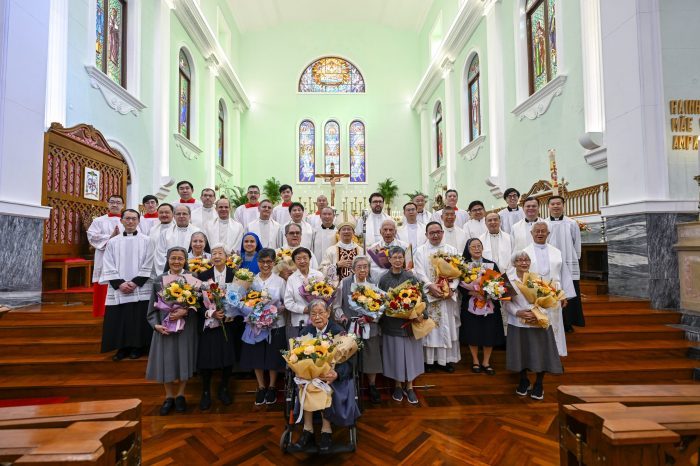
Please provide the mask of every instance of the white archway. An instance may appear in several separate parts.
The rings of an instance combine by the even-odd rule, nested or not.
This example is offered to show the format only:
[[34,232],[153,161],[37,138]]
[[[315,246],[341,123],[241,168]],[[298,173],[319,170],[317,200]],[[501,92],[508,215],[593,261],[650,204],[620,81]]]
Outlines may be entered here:
[[111,147],[119,152],[123,157],[128,167],[131,181],[127,186],[127,191],[126,195],[127,199],[127,208],[137,209],[140,203],[139,190],[139,177],[134,159],[127,148],[120,142],[112,138],[106,137],[106,140]]

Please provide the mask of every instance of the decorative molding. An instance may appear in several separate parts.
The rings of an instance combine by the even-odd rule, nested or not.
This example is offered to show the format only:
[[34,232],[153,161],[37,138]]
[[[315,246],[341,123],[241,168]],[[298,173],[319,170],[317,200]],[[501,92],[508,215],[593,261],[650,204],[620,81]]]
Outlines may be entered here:
[[588,151],[584,154],[584,158],[587,164],[591,166],[596,169],[601,169],[607,167],[607,147],[600,147],[593,150]]
[[435,169],[430,173],[430,177],[434,179],[435,183],[436,182],[443,177],[444,177],[446,168],[444,164],[442,166]]
[[0,200],[0,215],[7,215],[33,218],[48,219],[52,208],[50,207],[28,203]]
[[578,140],[581,146],[590,151],[597,149],[603,146],[604,134],[601,132],[587,132],[579,136]]
[[188,139],[176,132],[173,136],[175,140],[176,147],[178,147],[185,158],[189,160],[196,160],[200,156],[203,151],[197,146]]
[[529,97],[511,112],[521,121],[526,117],[530,120],[534,120],[546,113],[555,97],[562,95],[564,86],[567,80],[567,75],[560,75],[548,83],[541,89]]
[[498,199],[502,199],[504,190],[499,185],[499,180],[493,177],[489,177],[485,179],[486,185],[489,186],[491,194]]
[[477,156],[485,141],[486,137],[485,135],[481,135],[459,150],[459,153],[464,159],[469,161],[474,160]]
[[693,200],[643,200],[625,203],[613,204],[607,206],[601,207],[601,216],[608,217],[634,214],[653,213],[691,213],[698,214],[697,198]]
[[91,65],[85,65],[86,73],[90,76],[90,82],[92,87],[99,90],[110,107],[119,113],[123,115],[130,113],[137,117],[141,111],[146,108],[146,105],[129,93],[126,89],[115,83],[100,70]]
[[217,162],[216,167],[216,171],[217,179],[221,181],[227,181],[228,179],[229,178],[233,176],[233,173],[232,173],[224,167],[220,165]]
[[174,178],[169,176],[165,176],[160,178],[160,184],[156,193],[155,192],[155,196],[161,201],[165,199],[171,191],[171,187],[175,182]]

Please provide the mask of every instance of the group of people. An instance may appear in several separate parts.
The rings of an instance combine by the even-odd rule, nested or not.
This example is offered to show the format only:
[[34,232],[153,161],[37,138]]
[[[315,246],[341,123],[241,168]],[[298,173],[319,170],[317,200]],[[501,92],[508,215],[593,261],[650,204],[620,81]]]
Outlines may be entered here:
[[[508,207],[488,214],[481,200],[472,201],[466,210],[457,207],[458,192],[451,189],[445,193],[445,207],[433,213],[426,209],[426,197],[420,193],[404,205],[400,227],[384,210],[384,198],[376,192],[369,197],[370,210],[355,222],[340,221],[324,195],[316,197],[317,211],[306,213],[303,204],[292,201],[292,186],[282,184],[280,206],[260,197],[260,188],[254,184],[247,188],[247,202],[233,210],[230,201],[207,187],[196,200],[191,182],[178,182],[178,201],[163,204],[153,195],[143,197],[143,213],[125,207],[119,195],[110,196],[107,214],[94,219],[86,234],[94,250],[94,314],[104,316],[102,352],[114,351],[114,361],[148,355],[147,378],[164,384],[166,397],[160,414],[186,411],[185,383],[197,372],[203,381],[199,407],[205,411],[212,405],[211,378],[216,369],[223,374],[216,394],[223,405],[233,402],[228,383],[234,370],[254,371],[258,386],[255,405],[276,403],[276,383],[286,364],[280,355],[290,337],[323,330],[310,328],[316,322],[346,324],[351,320],[369,328],[359,356],[373,404],[382,400],[375,381],[378,373],[395,381],[392,399],[418,403],[412,382],[425,371],[453,372],[461,358],[460,344],[468,346],[474,373],[496,374],[490,362],[492,348],[507,345],[507,369],[522,374],[516,393],[543,399],[543,374],[563,372],[559,356],[566,356],[566,333],[584,324],[579,291],[581,240],[578,223],[565,215],[565,199],[555,195],[548,200],[548,218],[539,218],[539,200],[528,197],[520,206],[520,193],[512,187],[503,195]],[[251,345],[241,340],[245,325],[241,319],[225,319],[222,311],[183,309],[170,313],[169,320],[183,320],[184,328],[175,334],[159,312],[158,295],[176,277],[194,285],[214,282],[224,289],[233,279],[233,270],[225,264],[232,252],[241,256],[241,265],[255,273],[254,286],[267,291],[281,315],[268,339]],[[453,279],[447,294],[439,286],[431,259],[436,253],[461,254],[465,260],[505,273],[514,285],[529,271],[558,284],[567,296],[561,307],[549,309],[551,325],[546,329],[538,327],[529,303],[517,289],[512,301],[496,304],[489,315],[474,314],[470,301],[474,292],[459,288]],[[437,327],[418,341],[403,320],[382,315],[377,323],[356,313],[348,301],[354,285],[371,285],[385,291],[409,280],[419,284],[425,292],[426,310],[417,320],[432,318]],[[312,309],[299,288],[314,278],[337,279],[338,289],[334,303]],[[290,249],[294,268],[275,270],[280,248]],[[205,258],[213,267],[194,276],[188,269],[189,259]],[[225,333],[203,325],[211,317],[224,321]],[[535,384],[529,382],[528,371],[536,374]]]

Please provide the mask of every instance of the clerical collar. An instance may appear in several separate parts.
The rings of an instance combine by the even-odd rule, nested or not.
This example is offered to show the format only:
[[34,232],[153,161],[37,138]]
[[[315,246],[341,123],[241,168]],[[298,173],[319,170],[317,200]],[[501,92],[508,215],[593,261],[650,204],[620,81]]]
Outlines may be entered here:
[[143,218],[158,218],[158,213],[156,212],[152,213],[145,213],[143,216]]
[[533,220],[528,220],[530,219],[524,218],[524,219],[526,223],[534,223],[538,221],[539,219],[539,217],[538,217]]
[[177,225],[176,224],[176,228],[179,230],[184,231],[188,230],[189,226],[189,225],[185,227],[181,227]]
[[181,203],[192,204],[196,203],[196,200],[193,198],[191,198],[187,200],[185,200],[181,198],[179,202]]
[[138,232],[136,229],[133,233],[129,233],[125,231],[123,232],[123,236],[125,236],[125,237],[130,235],[132,236],[136,236]]
[[563,216],[557,218],[557,217],[550,216],[550,221],[562,221],[564,217],[564,215],[561,215]]
[[517,208],[513,208],[507,207],[507,209],[510,213],[511,212],[520,210],[518,206],[515,207]]
[[321,227],[322,229],[331,230],[335,229],[335,225],[332,224],[331,226],[327,227],[322,224]]
[[259,203],[246,203],[245,206],[247,208],[259,207]]
[[227,223],[229,222],[229,218],[223,219],[222,220],[219,216],[218,220],[222,223]]
[[213,205],[209,207],[203,206],[202,205],[202,209],[210,211],[213,210],[214,206]]
[[490,233],[488,234],[492,237],[496,237],[500,235],[500,230],[499,233],[493,234],[494,233]]
[[541,249],[545,249],[547,246],[546,242],[545,244],[543,244],[533,243],[536,248]]
[[107,216],[112,218],[119,217],[120,219],[121,215],[122,214],[118,214],[108,213]]

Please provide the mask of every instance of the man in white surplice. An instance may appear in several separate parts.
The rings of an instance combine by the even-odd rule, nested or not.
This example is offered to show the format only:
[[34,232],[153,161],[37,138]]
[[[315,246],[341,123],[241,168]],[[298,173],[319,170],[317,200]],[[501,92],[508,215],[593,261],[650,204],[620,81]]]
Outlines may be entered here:
[[442,210],[441,222],[444,230],[443,242],[450,245],[456,249],[459,254],[462,254],[465,248],[466,243],[469,238],[466,232],[461,228],[455,225],[456,217],[454,209],[446,205]]
[[[382,222],[380,229],[380,240],[368,247],[368,249],[380,256],[382,255],[382,250],[388,252],[389,249],[394,246],[399,246],[406,251],[408,244],[396,238],[396,225],[394,221],[389,219]],[[382,268],[370,254],[370,276],[375,283],[378,283],[381,278],[388,270],[388,268]]]
[[[445,194],[445,205],[453,208],[456,216],[455,225],[465,230],[464,225],[469,219],[468,212],[457,207],[458,197],[458,192],[453,189],[448,189]],[[442,223],[442,209],[435,211],[432,215],[432,221],[436,221]]]
[[[384,204],[384,199],[382,195],[378,193],[372,193],[369,198],[370,208],[371,210],[367,216],[364,243],[367,248],[371,245],[381,240],[381,235],[380,230],[382,223],[386,220],[391,220],[390,216],[383,212]],[[363,219],[360,217],[355,229],[356,236],[361,237],[363,233]]]
[[146,236],[149,236],[150,230],[160,223],[157,211],[159,203],[158,198],[152,195],[147,195],[142,198],[142,204],[144,208],[144,214],[142,215],[138,226],[139,232]]
[[210,188],[204,188],[201,193],[200,199],[202,203],[201,207],[196,208],[192,208],[191,223],[202,230],[206,230],[208,224],[214,221],[217,217],[217,213],[215,205],[216,195],[215,191]]
[[277,206],[273,208],[272,214],[271,218],[279,224],[284,225],[290,221],[291,219],[289,208],[292,204],[292,200],[293,190],[291,186],[287,184],[284,184],[279,187],[279,191],[282,202]]
[[334,223],[335,217],[335,213],[331,207],[325,207],[320,213],[322,222],[320,227],[313,232],[312,241],[312,251],[317,258],[323,258],[326,250],[337,242],[337,231]]
[[463,229],[469,238],[478,238],[487,231],[484,218],[486,213],[484,205],[481,201],[475,200],[470,203],[468,209],[469,211],[470,219],[464,224]]
[[201,230],[190,223],[191,213],[189,206],[186,204],[179,204],[174,207],[175,226],[172,228],[168,228],[156,244],[155,248],[153,277],[155,277],[163,273],[166,261],[166,254],[169,249],[176,246],[189,249],[192,234]]
[[416,205],[417,211],[416,218],[418,222],[424,225],[428,223],[431,219],[432,213],[426,206],[426,197],[423,193],[418,193],[413,197],[412,202]]
[[280,245],[280,235],[281,227],[278,222],[274,221],[271,217],[273,207],[271,201],[266,199],[261,201],[259,207],[259,218],[249,223],[247,230],[247,232],[255,233],[260,240],[263,247],[277,249]]
[[241,224],[230,217],[230,200],[223,198],[216,201],[217,219],[206,226],[205,231],[210,245],[213,244],[223,244],[225,250],[229,255],[233,252],[239,253],[241,249],[241,241],[245,230]]
[[453,363],[457,363],[460,359],[459,332],[460,323],[456,289],[458,285],[458,279],[453,280],[450,284],[450,292],[446,298],[436,283],[437,279],[435,272],[430,260],[433,255],[439,252],[451,254],[457,254],[456,249],[444,243],[443,238],[444,233],[441,224],[437,222],[430,222],[425,229],[428,242],[418,248],[414,255],[415,267],[415,273],[419,280],[423,282],[427,296],[429,316],[436,322],[437,327],[428,334],[423,340],[426,364],[430,370],[437,368],[447,372],[454,372]]
[[532,243],[531,229],[534,224],[539,221],[543,221],[543,219],[539,217],[539,203],[537,199],[531,197],[526,199],[523,204],[524,218],[513,225],[511,232],[511,239],[513,243],[513,252],[519,252]]
[[496,213],[492,213],[487,214],[485,220],[488,231],[479,237],[483,247],[482,254],[484,258],[496,262],[501,273],[508,273],[511,268],[512,243],[510,235],[504,232],[500,227],[501,217]]
[[417,205],[413,202],[408,202],[403,206],[404,218],[404,224],[397,229],[397,238],[406,243],[411,245],[413,251],[417,250],[417,247],[425,243],[427,239],[425,236],[425,224],[418,221],[417,212]]
[[[313,230],[310,224],[304,220],[304,205],[298,202],[293,202],[289,208],[289,212],[291,217],[291,220],[282,226],[281,230],[285,229],[287,225],[294,224],[300,227],[302,231],[300,246],[304,247],[312,251]],[[283,247],[287,247],[286,236],[282,236],[280,239]]]
[[321,219],[320,214],[324,207],[328,207],[328,198],[322,194],[316,197],[316,202],[317,210],[313,213],[309,212],[307,215],[306,220],[312,227],[315,232],[320,227],[321,223]]
[[508,188],[504,193],[503,199],[507,202],[507,207],[498,212],[501,220],[501,230],[511,235],[512,227],[513,225],[524,218],[525,216],[523,209],[518,206],[518,202],[521,194],[514,188]]
[[247,228],[248,224],[257,218],[258,218],[259,212],[258,208],[259,204],[258,200],[260,196],[260,188],[256,185],[250,185],[247,189],[246,195],[248,202],[237,207],[233,216],[234,220],[240,223],[245,228]]
[[168,203],[164,203],[159,206],[157,211],[159,223],[150,228],[149,236],[154,248],[154,252],[159,241],[164,241],[165,234],[170,229],[174,228],[173,217],[174,219],[174,213],[173,206]]
[[[561,251],[552,245],[547,243],[547,239],[550,233],[546,222],[541,221],[534,224],[532,230],[533,243],[528,246],[523,250],[531,257],[530,271],[536,273],[545,279],[555,281],[566,294],[567,300],[575,297],[576,295],[570,273],[563,263]],[[560,355],[566,356],[566,342],[562,312],[555,312],[551,323]],[[565,301],[557,305],[565,307],[569,304]]]

